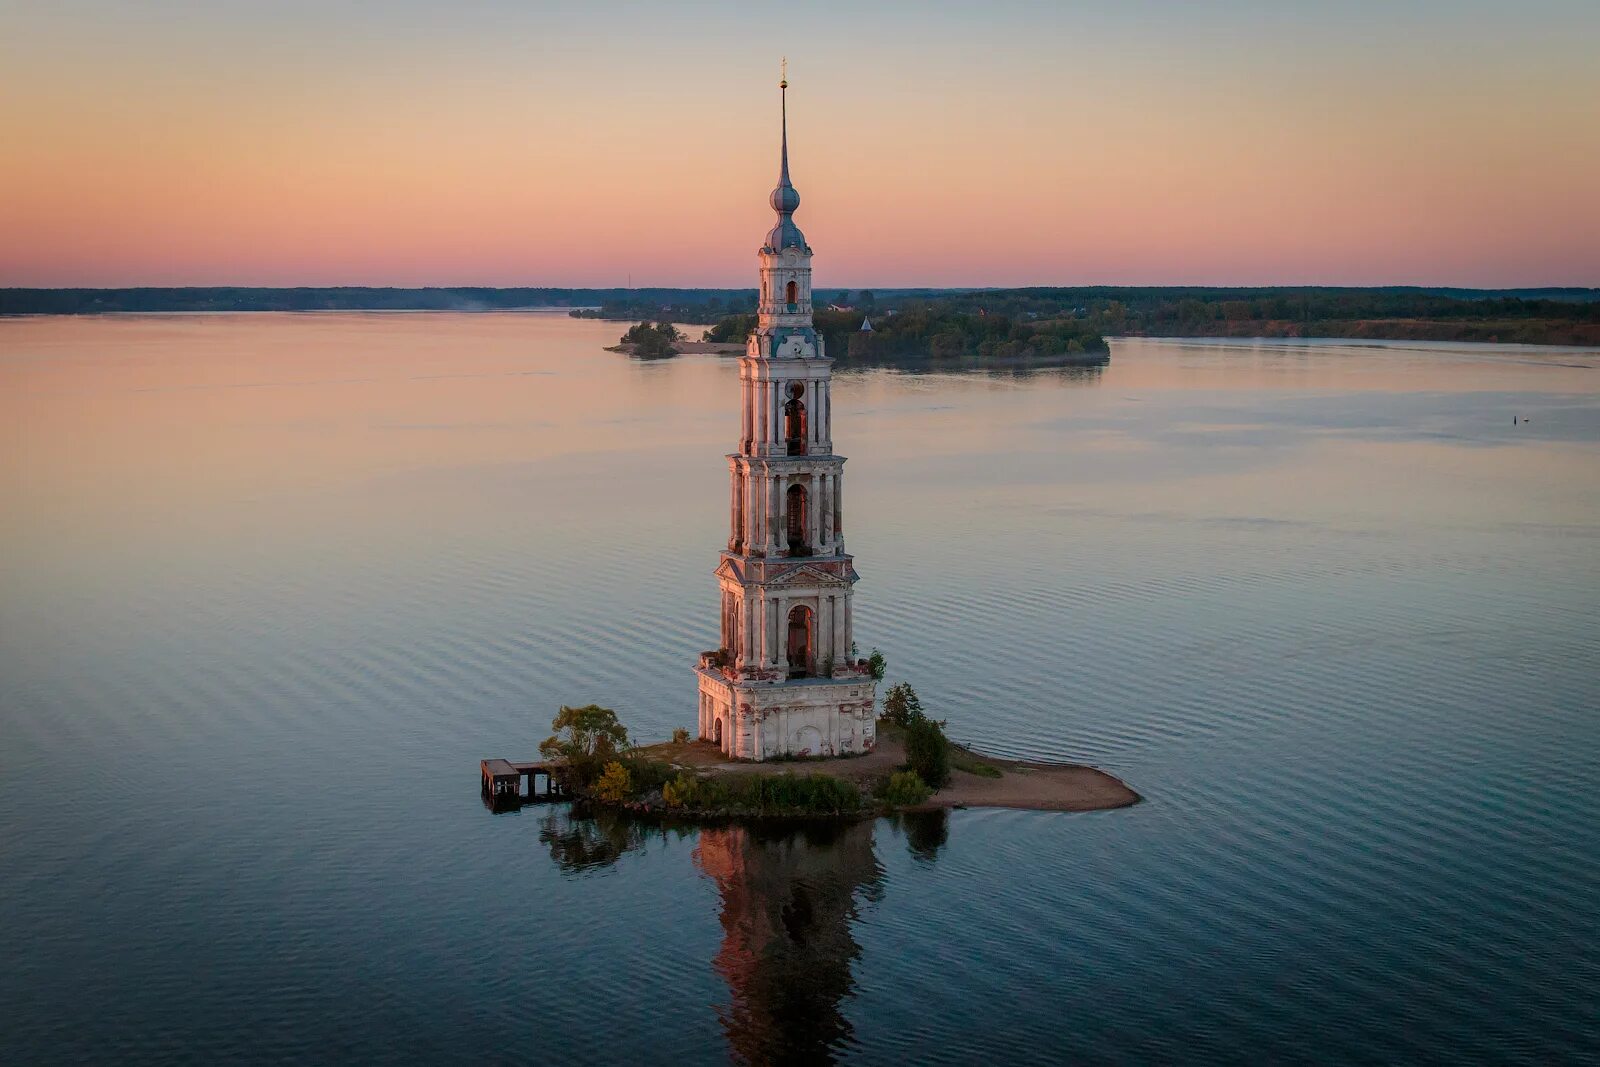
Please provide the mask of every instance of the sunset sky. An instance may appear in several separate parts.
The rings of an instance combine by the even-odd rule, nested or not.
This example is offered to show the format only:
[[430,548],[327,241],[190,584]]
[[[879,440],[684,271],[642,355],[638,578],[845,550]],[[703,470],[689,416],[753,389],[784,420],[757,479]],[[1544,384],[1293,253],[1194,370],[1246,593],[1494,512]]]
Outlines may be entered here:
[[1600,4],[1590,2],[1198,3],[596,3],[96,2],[0,0],[0,286],[294,284],[751,285],[777,166],[778,59],[789,56],[793,178],[804,200],[796,218],[817,251],[818,285],[1305,284],[1600,285]]

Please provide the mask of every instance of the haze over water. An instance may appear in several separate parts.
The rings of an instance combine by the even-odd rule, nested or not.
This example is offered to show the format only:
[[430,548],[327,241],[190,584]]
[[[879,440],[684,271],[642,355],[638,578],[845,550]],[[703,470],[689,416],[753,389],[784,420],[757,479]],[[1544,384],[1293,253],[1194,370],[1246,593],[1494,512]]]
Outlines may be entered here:
[[477,797],[478,759],[531,755],[560,703],[607,703],[646,741],[694,723],[694,656],[716,640],[715,554],[727,538],[726,453],[737,437],[737,364],[708,356],[641,364],[601,350],[622,327],[553,314],[253,315],[0,320],[0,915],[0,1062],[522,1059],[703,1062],[828,1054],[859,1062],[1195,1060],[1574,1062],[1600,1053],[1600,352],[1454,345],[1115,341],[1107,369],[986,375],[839,370],[834,437],[846,464],[844,530],[859,569],[857,632],[957,735],[994,754],[1095,762],[1146,796],[1134,809],[1088,815],[987,811],[776,836],[730,828],[661,835],[543,807],[492,817]]

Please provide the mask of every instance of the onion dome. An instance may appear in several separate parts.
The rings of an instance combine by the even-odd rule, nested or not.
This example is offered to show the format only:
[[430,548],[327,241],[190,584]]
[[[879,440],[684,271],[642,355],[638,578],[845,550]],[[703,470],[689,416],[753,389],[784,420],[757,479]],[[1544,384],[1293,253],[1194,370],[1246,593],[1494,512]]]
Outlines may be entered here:
[[787,78],[779,83],[782,94],[782,141],[780,174],[778,183],[768,199],[770,204],[779,217],[778,222],[767,235],[766,248],[776,252],[791,247],[809,251],[805,238],[792,219],[792,215],[800,203],[800,196],[790,181],[787,154],[786,101]]

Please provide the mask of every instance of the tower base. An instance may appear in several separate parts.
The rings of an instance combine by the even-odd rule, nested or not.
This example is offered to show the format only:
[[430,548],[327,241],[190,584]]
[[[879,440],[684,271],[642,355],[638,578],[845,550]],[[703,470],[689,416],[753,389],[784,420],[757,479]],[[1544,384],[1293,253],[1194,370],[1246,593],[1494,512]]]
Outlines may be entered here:
[[794,679],[783,681],[731,681],[719,669],[703,667],[699,669],[699,738],[713,742],[730,758],[762,760],[783,756],[835,756],[869,752],[875,743],[875,705],[876,683],[871,677]]

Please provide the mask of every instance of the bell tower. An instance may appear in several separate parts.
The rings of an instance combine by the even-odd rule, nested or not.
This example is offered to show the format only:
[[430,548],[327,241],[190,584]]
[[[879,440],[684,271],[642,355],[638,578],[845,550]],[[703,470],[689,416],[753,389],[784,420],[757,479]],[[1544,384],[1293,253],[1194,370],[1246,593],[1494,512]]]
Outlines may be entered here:
[[779,179],[768,201],[778,217],[758,253],[760,280],[758,321],[740,363],[741,417],[738,450],[730,455],[730,535],[717,572],[721,587],[721,647],[700,656],[699,735],[735,758],[762,759],[783,755],[838,755],[870,750],[875,740],[875,682],[866,663],[854,656],[852,602],[856,573],[844,546],[843,458],[832,453],[831,363],[813,323],[810,247],[792,218],[801,200],[790,179],[787,144],[786,77],[781,82],[781,147]]

